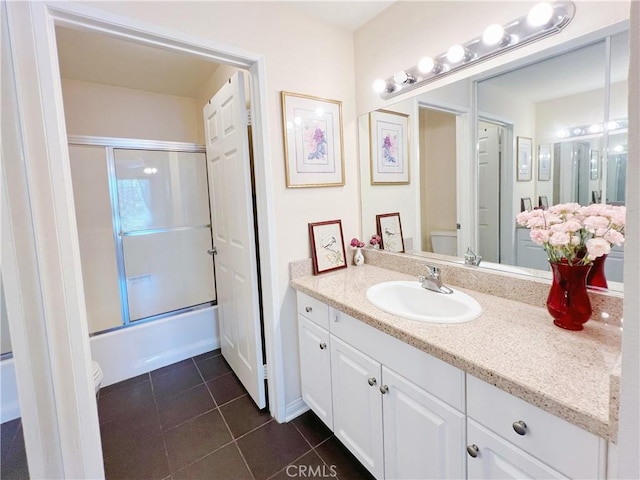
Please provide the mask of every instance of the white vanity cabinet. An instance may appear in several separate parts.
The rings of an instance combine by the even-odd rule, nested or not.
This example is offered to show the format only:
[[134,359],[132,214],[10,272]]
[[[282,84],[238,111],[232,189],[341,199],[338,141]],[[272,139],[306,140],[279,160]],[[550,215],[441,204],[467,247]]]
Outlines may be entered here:
[[512,395],[472,376],[467,374],[467,428],[468,478],[478,479],[507,478],[519,479],[526,478],[544,479],[551,478],[606,478],[606,441]]
[[[329,309],[328,331],[318,326],[318,317],[313,322],[309,317],[321,309],[311,304],[311,298],[298,292],[298,310],[302,388],[303,398],[310,408],[327,423],[341,441],[376,478],[400,479],[461,478],[466,477],[465,452],[464,377],[463,372],[337,310]],[[320,347],[327,335],[331,360],[325,358],[326,349]],[[331,402],[323,394],[330,394]],[[327,365],[329,370],[327,383]]]
[[304,401],[329,428],[333,431],[333,418],[331,376],[330,353],[329,347],[330,343],[328,327],[329,317],[328,306],[306,295],[298,293],[298,331],[300,358],[302,396]]

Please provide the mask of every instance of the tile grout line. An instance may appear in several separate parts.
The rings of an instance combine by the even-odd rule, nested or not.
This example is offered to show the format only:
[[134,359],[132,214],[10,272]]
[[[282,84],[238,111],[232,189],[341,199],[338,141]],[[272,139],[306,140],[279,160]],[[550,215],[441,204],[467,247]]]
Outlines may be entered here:
[[314,451],[313,447],[310,446],[310,450],[301,455],[293,460],[284,467],[273,474],[266,479],[269,480],[273,478],[277,475],[285,470],[296,462],[301,459],[305,456]]
[[161,419],[157,400],[152,378],[149,371],[150,384],[151,383],[152,394],[160,428],[163,445],[164,453],[167,467],[169,475],[167,476],[172,477],[171,466],[169,459],[168,450],[165,437],[165,430]]

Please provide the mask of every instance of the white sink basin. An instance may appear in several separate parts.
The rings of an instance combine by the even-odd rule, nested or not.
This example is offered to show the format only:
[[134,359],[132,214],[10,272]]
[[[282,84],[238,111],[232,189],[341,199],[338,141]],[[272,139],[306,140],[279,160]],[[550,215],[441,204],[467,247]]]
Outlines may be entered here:
[[370,287],[366,293],[368,301],[378,308],[386,312],[411,320],[434,323],[461,323],[473,320],[482,314],[482,309],[476,300],[462,292],[454,289],[452,294],[437,293],[423,288],[418,281],[391,281],[377,284]]

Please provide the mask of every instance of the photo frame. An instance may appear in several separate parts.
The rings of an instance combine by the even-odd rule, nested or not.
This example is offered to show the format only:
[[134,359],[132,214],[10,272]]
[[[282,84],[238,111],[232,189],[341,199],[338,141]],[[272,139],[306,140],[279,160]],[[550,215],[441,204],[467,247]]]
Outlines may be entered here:
[[590,152],[590,180],[598,180],[600,175],[600,160],[599,151],[595,149],[591,149]]
[[527,211],[531,211],[533,208],[532,201],[530,197],[521,197],[521,212]]
[[342,102],[283,91],[281,97],[283,116],[283,133],[285,157],[286,187],[291,188],[344,186],[343,134],[342,119]]
[[551,145],[539,145],[538,150],[538,181],[549,181],[551,178],[552,150]]
[[343,238],[341,220],[326,221],[308,224],[312,256],[313,274],[316,275],[344,268],[347,268],[346,253]]
[[404,251],[404,242],[399,212],[394,213],[380,214],[376,216],[377,233],[381,239],[381,249],[388,251],[403,253]]
[[370,167],[371,185],[401,185],[410,183],[409,170],[409,115],[399,113],[380,110],[369,113],[370,140]]
[[547,210],[549,206],[548,204],[548,200],[547,196],[538,196],[538,207],[544,210]]
[[532,138],[517,136],[517,181],[521,182],[526,181],[532,181]]

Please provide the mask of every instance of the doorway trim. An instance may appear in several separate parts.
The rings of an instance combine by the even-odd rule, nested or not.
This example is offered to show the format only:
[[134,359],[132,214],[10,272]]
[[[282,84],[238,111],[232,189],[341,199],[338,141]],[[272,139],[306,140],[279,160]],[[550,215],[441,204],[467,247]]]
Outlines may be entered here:
[[[285,418],[283,371],[278,323],[277,268],[275,233],[275,216],[269,142],[265,59],[262,55],[81,5],[71,3],[7,2],[11,48],[17,58],[14,74],[19,84],[17,103],[25,139],[23,160],[27,173],[35,241],[38,253],[38,282],[42,290],[44,318],[47,324],[43,327],[49,347],[49,354],[40,352],[51,368],[52,387],[42,386],[47,391],[52,389],[55,400],[55,435],[59,438],[59,453],[53,463],[61,466],[64,477],[97,478],[103,476],[102,459],[91,371],[91,359],[78,244],[60,74],[58,64],[55,33],[56,25],[97,32],[132,41],[160,47],[248,70],[251,79],[252,137],[254,148],[260,261],[271,412],[279,422]],[[35,422],[26,421],[25,430],[30,466],[45,465],[37,447],[38,428]],[[16,361],[30,362],[32,350],[16,354]],[[25,390],[27,398],[22,399],[23,405],[31,405],[37,392]],[[35,467],[32,476],[50,476],[47,471]],[[31,416],[29,408],[22,415]],[[27,370],[16,368],[18,374]]]

